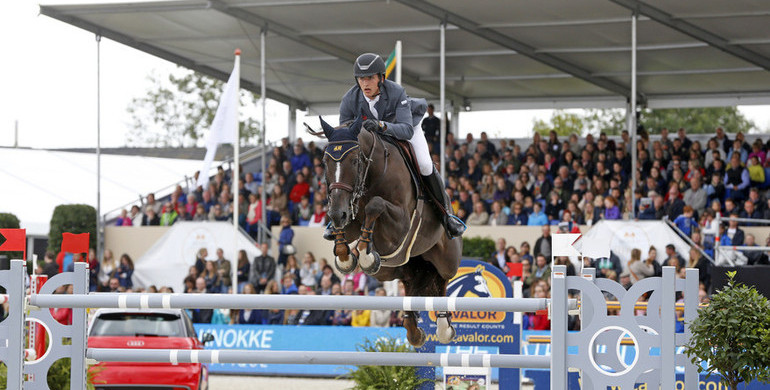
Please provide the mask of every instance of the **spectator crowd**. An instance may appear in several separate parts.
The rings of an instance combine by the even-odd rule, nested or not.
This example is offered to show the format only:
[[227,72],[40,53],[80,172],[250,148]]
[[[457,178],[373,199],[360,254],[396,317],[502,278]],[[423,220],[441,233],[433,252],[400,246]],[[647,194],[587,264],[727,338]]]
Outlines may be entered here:
[[[526,242],[518,248],[501,245],[488,261],[509,272],[509,263],[522,263],[522,275],[511,276],[524,282],[527,296],[549,296],[551,225],[562,231],[578,232],[581,225],[591,226],[601,220],[670,220],[693,244],[687,264],[674,248],[636,248],[625,267],[615,255],[605,259],[584,259],[584,265],[596,267],[601,275],[629,285],[643,278],[660,274],[660,265],[653,254],[665,249],[666,263],[681,269],[691,266],[698,268],[704,293],[710,288],[710,262],[717,239],[721,245],[757,246],[756,238],[739,228],[752,222],[716,223],[721,218],[770,219],[770,203],[767,198],[770,141],[748,142],[742,133],[730,135],[719,126],[706,142],[690,139],[682,127],[673,136],[664,127],[654,138],[642,130],[634,146],[625,130],[619,139],[610,139],[606,134],[560,137],[553,131],[546,138],[537,133],[527,145],[504,139],[492,142],[484,132],[477,140],[469,133],[463,141],[446,134],[446,187],[455,214],[470,226],[543,226],[543,235],[532,247]],[[273,260],[265,253],[250,263],[243,253],[238,260],[238,289],[246,293],[351,294],[379,294],[378,285],[361,272],[339,281],[326,262],[306,253],[300,265],[293,252],[285,250],[291,243],[291,226],[326,226],[327,190],[321,149],[313,142],[284,140],[273,150],[266,172],[245,172],[236,182],[239,198],[232,199],[230,172],[220,168],[206,188],[200,187],[186,192],[180,185],[167,199],[158,202],[151,193],[143,205],[124,210],[116,223],[122,226],[168,225],[181,220],[233,220],[234,201],[239,203],[238,223],[255,238],[262,225],[282,225],[278,260]],[[374,314],[333,312],[241,313],[222,317],[219,321],[259,323],[394,324],[393,316],[385,322],[385,313]],[[205,262],[206,254],[199,254],[200,260],[185,280],[185,291],[226,293],[230,283],[222,261]],[[746,257],[748,264],[767,264],[768,258],[763,252],[744,252],[737,255]],[[437,138],[433,132],[428,138],[434,160],[439,161]],[[547,326],[535,313],[528,319],[535,328]],[[636,148],[638,170],[632,172],[631,149]],[[199,319],[215,320],[218,314],[205,312]],[[636,175],[636,189],[632,192],[631,175]],[[574,274],[574,265],[561,258],[556,262],[568,264]],[[116,287],[131,288],[118,278]],[[124,263],[122,259],[109,267],[119,268]],[[262,185],[267,196],[261,199]],[[268,218],[262,222],[263,208]]]

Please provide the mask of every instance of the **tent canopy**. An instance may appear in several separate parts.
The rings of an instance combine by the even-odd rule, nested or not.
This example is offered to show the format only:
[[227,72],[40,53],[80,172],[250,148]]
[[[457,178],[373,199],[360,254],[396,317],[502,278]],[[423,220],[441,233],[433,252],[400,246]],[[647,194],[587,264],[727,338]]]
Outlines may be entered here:
[[631,94],[631,21],[633,10],[638,11],[638,101],[652,108],[755,104],[770,104],[770,2],[755,0],[643,0],[548,0],[517,2],[493,0],[185,0],[138,3],[41,6],[41,13],[225,81],[231,69],[234,48],[242,48],[242,87],[258,93],[260,88],[260,31],[266,30],[266,97],[320,114],[336,113],[339,99],[352,83],[352,62],[358,54],[372,50],[386,56],[392,51],[396,40],[403,41],[403,82],[409,95],[437,99],[439,95],[439,25],[446,22],[446,94],[454,106],[472,110],[571,107],[624,107]]

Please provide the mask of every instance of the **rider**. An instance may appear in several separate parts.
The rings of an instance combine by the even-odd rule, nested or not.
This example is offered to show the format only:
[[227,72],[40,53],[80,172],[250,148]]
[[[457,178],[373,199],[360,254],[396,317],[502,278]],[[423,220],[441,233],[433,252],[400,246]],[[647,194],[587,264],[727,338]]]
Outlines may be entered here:
[[462,235],[466,227],[456,216],[452,215],[452,208],[441,177],[433,164],[426,139],[422,131],[415,130],[412,124],[412,114],[410,102],[404,90],[400,85],[385,78],[386,67],[382,58],[378,54],[364,53],[357,58],[354,65],[354,76],[357,83],[343,96],[340,108],[340,124],[352,120],[363,112],[365,119],[362,126],[369,131],[380,131],[400,140],[407,141],[412,145],[425,184],[433,198],[443,203],[440,217],[449,237],[453,238]]

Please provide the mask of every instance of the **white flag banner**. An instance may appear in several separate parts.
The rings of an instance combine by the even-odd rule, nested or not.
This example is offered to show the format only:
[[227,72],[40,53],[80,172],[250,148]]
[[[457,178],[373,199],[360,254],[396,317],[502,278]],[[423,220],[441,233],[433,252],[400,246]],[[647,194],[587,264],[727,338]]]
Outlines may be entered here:
[[208,184],[209,178],[210,168],[216,153],[217,145],[225,143],[235,144],[239,123],[238,117],[239,95],[240,61],[236,60],[230,77],[222,93],[219,104],[206,141],[206,146],[207,150],[203,168],[200,172],[196,186],[201,186],[205,189]]
[[572,244],[582,235],[578,233],[565,233],[561,234],[552,234],[552,256],[580,256],[580,253]]
[[657,250],[657,259],[662,265],[666,257],[665,248],[667,244],[672,244],[679,255],[689,260],[689,245],[683,240],[663,221],[600,221],[581,236],[575,246],[584,256],[596,259],[610,256],[610,250],[618,257],[625,268],[632,249],[636,248],[641,250],[643,259],[647,257],[650,247],[654,246]]

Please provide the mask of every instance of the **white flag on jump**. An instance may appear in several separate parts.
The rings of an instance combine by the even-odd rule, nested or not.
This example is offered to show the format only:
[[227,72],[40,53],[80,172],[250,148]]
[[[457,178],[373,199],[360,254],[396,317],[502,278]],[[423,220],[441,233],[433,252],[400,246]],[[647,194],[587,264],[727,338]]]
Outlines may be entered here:
[[559,234],[552,234],[552,256],[580,256],[580,253],[572,244],[582,235],[578,233],[563,233]]
[[212,162],[216,153],[217,145],[225,143],[235,144],[237,138],[239,122],[238,117],[239,95],[239,81],[240,77],[239,73],[240,62],[236,59],[233,70],[225,87],[221,96],[218,108],[211,126],[209,135],[206,140],[206,147],[207,151],[204,160],[204,165],[199,174],[196,186],[202,186],[205,190],[209,180],[209,174]]

